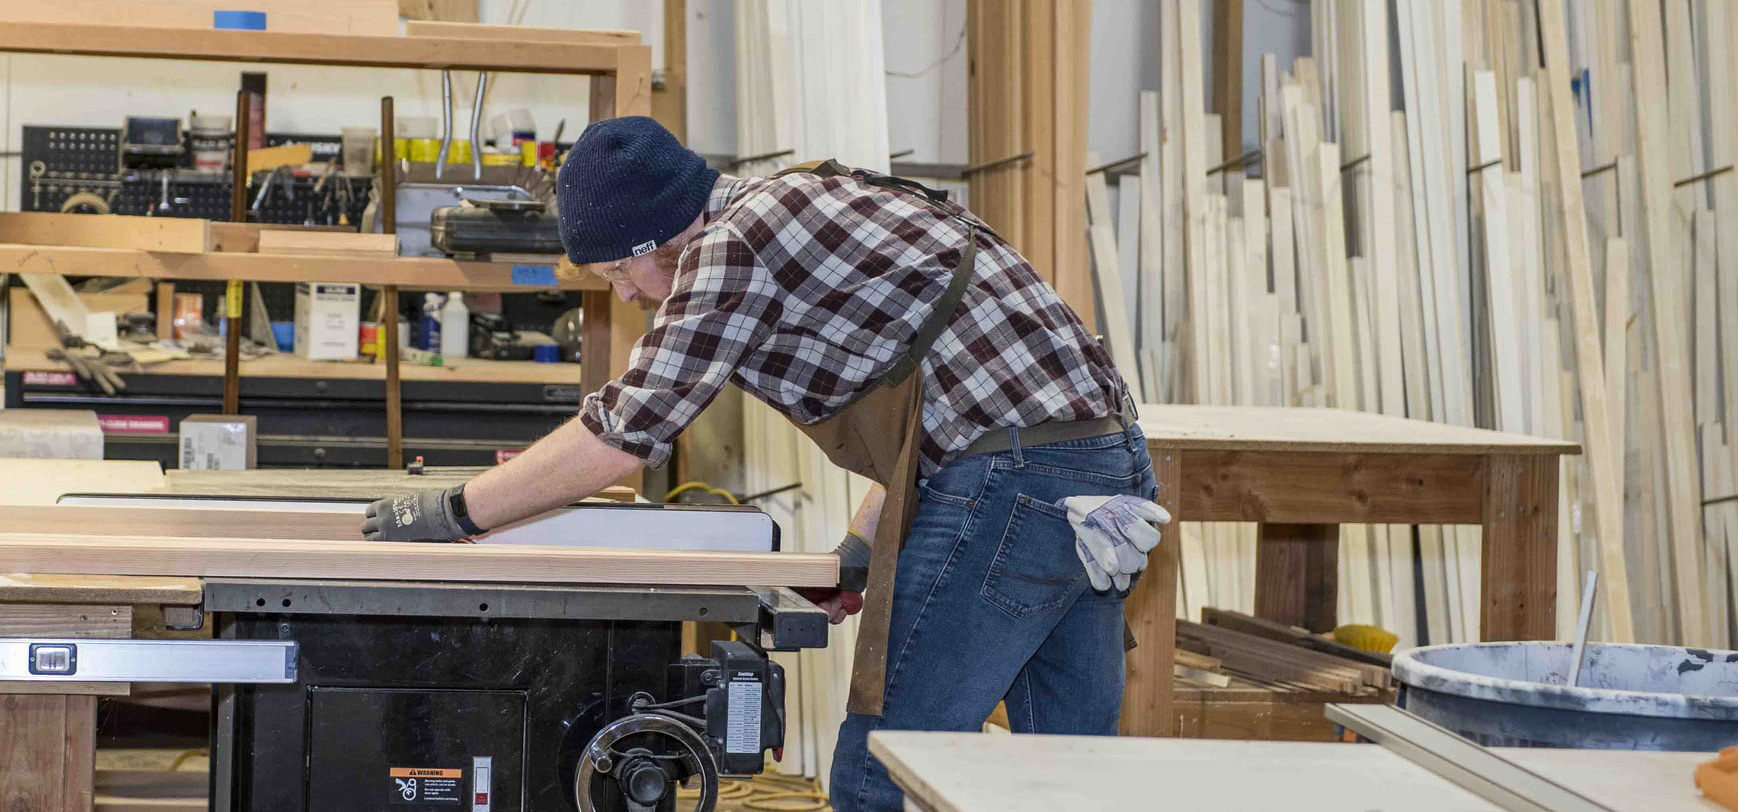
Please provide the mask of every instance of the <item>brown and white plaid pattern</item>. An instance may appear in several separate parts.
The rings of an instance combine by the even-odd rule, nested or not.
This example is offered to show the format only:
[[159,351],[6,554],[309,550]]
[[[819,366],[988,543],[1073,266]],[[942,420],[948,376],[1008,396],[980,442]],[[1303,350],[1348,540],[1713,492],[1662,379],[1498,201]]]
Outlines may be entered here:
[[942,295],[972,223],[979,227],[975,276],[951,324],[924,359],[922,472],[927,476],[989,429],[1106,417],[1126,390],[1107,353],[1028,263],[972,215],[955,205],[936,206],[915,195],[871,187],[857,179],[795,174],[777,178],[720,178],[705,210],[706,226],[682,252],[672,294],[654,315],[653,328],[635,344],[627,373],[584,400],[583,424],[609,444],[659,467],[668,461],[673,440],[730,380],[798,423],[814,424],[834,413],[895,363]]

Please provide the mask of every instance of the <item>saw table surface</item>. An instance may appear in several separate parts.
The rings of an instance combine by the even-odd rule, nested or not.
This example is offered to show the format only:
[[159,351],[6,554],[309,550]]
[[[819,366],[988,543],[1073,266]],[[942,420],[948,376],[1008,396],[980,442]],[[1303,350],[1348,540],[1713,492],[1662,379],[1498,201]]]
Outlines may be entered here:
[[[907,795],[907,803],[920,812],[1048,812],[1059,809],[1167,809],[1236,812],[1501,812],[1501,808],[1378,746],[1346,744],[880,731],[871,734],[869,745]],[[1620,812],[1701,812],[1721,808],[1700,798],[1691,777],[1695,764],[1711,759],[1711,754],[1498,749],[1501,754]]]

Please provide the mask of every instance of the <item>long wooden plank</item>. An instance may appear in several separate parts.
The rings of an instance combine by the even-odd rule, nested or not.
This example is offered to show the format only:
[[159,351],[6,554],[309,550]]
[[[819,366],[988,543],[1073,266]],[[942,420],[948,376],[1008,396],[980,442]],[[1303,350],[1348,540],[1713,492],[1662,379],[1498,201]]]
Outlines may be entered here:
[[1499,105],[1494,74],[1487,70],[1474,73],[1478,131],[1476,161],[1484,168],[1477,174],[1483,209],[1487,306],[1491,328],[1491,363],[1495,370],[1495,395],[1498,430],[1524,432],[1526,428],[1525,388],[1522,359],[1524,354],[1518,338],[1520,314],[1516,306],[1510,239],[1510,216],[1502,148],[1503,138],[1496,113]]
[[75,247],[46,248],[33,245],[0,242],[0,267],[11,273],[30,275],[50,274],[190,280],[234,280],[268,282],[347,282],[371,285],[397,285],[407,290],[492,290],[505,292],[550,289],[604,291],[609,284],[591,273],[556,277],[553,262],[529,274],[510,263],[465,261],[427,257],[385,260],[326,256],[312,257],[241,253],[174,254],[127,249]]
[[[1102,307],[1099,314],[1108,337],[1112,356],[1118,370],[1133,391],[1143,391],[1140,376],[1141,368],[1136,356],[1135,335],[1128,321],[1125,305],[1127,300],[1112,224],[1116,215],[1111,210],[1104,172],[1085,176],[1085,200],[1088,216],[1094,274]],[[1100,163],[1096,154],[1088,151],[1088,163],[1096,166]],[[1131,233],[1127,239],[1137,239]]]
[[1563,0],[1539,0],[1539,15],[1545,63],[1550,70],[1547,89],[1551,110],[1550,135],[1557,146],[1556,174],[1560,207],[1556,213],[1566,245],[1568,264],[1565,270],[1567,297],[1574,323],[1575,351],[1586,427],[1587,461],[1593,482],[1594,528],[1600,553],[1600,570],[1608,587],[1603,600],[1606,638],[1613,642],[1631,642],[1634,636],[1624,553],[1620,531],[1622,524],[1622,490],[1613,462],[1603,359],[1600,347],[1596,297],[1593,291],[1587,229],[1580,179],[1581,168],[1570,75]]
[[105,0],[57,0],[53,2],[7,3],[0,7],[0,20],[18,23],[69,23],[180,29],[196,32],[212,31],[214,11],[242,9],[264,13],[267,30],[277,32],[321,33],[394,36],[398,33],[397,6],[390,0],[322,0],[318,6],[299,0]]
[[[1482,477],[1484,458],[1452,455],[1418,455],[1344,454],[1191,450],[1183,452],[1187,477],[1181,490],[1182,516],[1199,521],[1253,521],[1295,524],[1378,523],[1476,524],[1483,521]],[[1324,471],[1341,471],[1341,476],[1323,476]]]
[[48,246],[77,246],[97,248],[113,248],[178,253],[203,253],[212,249],[210,222],[201,219],[110,215],[99,216],[42,212],[2,212],[0,216],[0,242]]
[[1204,322],[1207,308],[1206,291],[1202,283],[1206,270],[1207,212],[1206,137],[1203,108],[1203,84],[1201,70],[1199,5],[1190,3],[1166,4],[1166,9],[1175,11],[1178,51],[1180,86],[1179,99],[1182,136],[1181,189],[1185,278],[1187,283],[1190,362],[1187,375],[1192,384],[1193,402],[1204,403],[1211,402],[1204,397],[1205,383],[1212,368]]
[[362,541],[359,511],[270,511],[264,510],[161,507],[110,507],[58,505],[47,507],[16,507],[5,510],[5,531],[19,533],[68,533],[91,536],[157,535],[192,538],[201,537]]
[[[1143,91],[1139,98],[1141,158],[1139,178],[1138,234],[1131,237],[1137,241],[1138,268],[1139,324],[1136,338],[1144,360],[1163,347],[1167,340],[1165,316],[1170,303],[1166,302],[1164,257],[1167,239],[1161,207],[1160,172],[1163,151],[1171,148],[1161,131],[1160,98],[1156,91]],[[1143,400],[1156,403],[1167,399],[1157,375],[1157,370],[1143,365]]]
[[837,558],[829,554],[706,552],[650,550],[613,550],[522,545],[412,544],[241,538],[182,538],[158,536],[86,536],[69,533],[7,533],[0,533],[0,570],[37,573],[307,578],[405,579],[492,582],[806,586],[820,587],[837,585]]
[[171,59],[434,69],[472,70],[556,74],[609,74],[618,68],[620,46],[580,43],[524,41],[423,36],[419,37],[214,30],[198,31],[166,30],[142,37],[135,26],[33,23],[0,23],[0,51]]
[[1683,644],[1707,645],[1713,633],[1707,624],[1700,583],[1700,487],[1693,470],[1697,451],[1692,413],[1693,391],[1686,366],[1689,354],[1683,329],[1687,322],[1681,266],[1671,227],[1673,178],[1671,171],[1663,52],[1664,42],[1659,0],[1631,0],[1629,4],[1629,32],[1637,102],[1636,127],[1649,261],[1652,280],[1651,295],[1668,491],[1663,505],[1669,520]]

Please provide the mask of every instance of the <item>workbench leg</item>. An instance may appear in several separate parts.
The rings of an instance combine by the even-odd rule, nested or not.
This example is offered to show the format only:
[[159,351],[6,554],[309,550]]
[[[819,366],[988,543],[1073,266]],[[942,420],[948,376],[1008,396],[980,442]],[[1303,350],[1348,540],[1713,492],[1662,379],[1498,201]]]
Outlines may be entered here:
[[[1148,565],[1125,602],[1125,620],[1138,645],[1126,653],[1126,683],[1121,720],[1121,734],[1141,736],[1166,736],[1174,734],[1175,721],[1172,700],[1180,530],[1180,519],[1161,526],[1161,541],[1149,554]],[[1180,452],[1156,449],[1151,452],[1158,490],[1156,501],[1174,517],[1179,517]]]
[[0,695],[0,809],[36,812],[89,812],[93,807],[94,747],[96,697],[88,696],[46,695]]
[[1487,641],[1552,639],[1555,633],[1559,458],[1552,455],[1492,455],[1487,458],[1484,499],[1481,614],[1482,639]]
[[1330,631],[1337,626],[1338,525],[1292,524],[1261,524],[1257,549],[1255,595],[1255,616],[1320,633]]

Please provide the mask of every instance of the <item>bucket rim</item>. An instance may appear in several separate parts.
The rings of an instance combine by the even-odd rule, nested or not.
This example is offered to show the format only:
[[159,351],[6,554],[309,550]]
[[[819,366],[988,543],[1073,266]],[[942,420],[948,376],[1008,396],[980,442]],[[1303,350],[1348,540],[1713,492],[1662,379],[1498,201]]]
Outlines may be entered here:
[[[1738,720],[1738,697],[1582,687],[1498,677],[1451,669],[1423,661],[1421,657],[1447,650],[1527,646],[1570,649],[1572,644],[1560,641],[1499,641],[1464,644],[1449,644],[1412,648],[1393,655],[1392,671],[1396,680],[1409,688],[1509,704],[1587,712],[1690,719]],[[1589,642],[1588,649],[1628,649],[1678,652],[1683,656],[1710,660],[1728,655],[1738,659],[1738,651],[1660,645]]]

